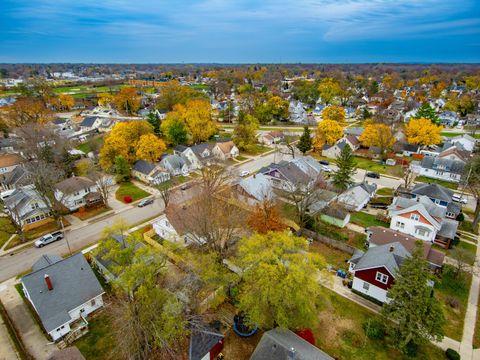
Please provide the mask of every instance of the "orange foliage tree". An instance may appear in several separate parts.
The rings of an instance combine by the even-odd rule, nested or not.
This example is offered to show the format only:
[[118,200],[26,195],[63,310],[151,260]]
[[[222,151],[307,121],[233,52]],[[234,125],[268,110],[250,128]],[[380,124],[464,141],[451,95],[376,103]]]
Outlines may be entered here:
[[254,210],[251,214],[248,220],[248,225],[256,232],[264,234],[270,231],[280,231],[285,230],[287,226],[282,223],[278,207],[273,201],[269,200],[265,200],[257,205]]

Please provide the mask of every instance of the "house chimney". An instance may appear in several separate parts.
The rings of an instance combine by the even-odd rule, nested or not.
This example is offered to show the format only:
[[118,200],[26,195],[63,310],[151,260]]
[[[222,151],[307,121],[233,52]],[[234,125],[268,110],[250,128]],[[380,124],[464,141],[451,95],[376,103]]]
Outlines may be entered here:
[[394,251],[394,247],[392,244],[389,249],[390,252],[393,252]]
[[291,347],[289,350],[288,354],[288,358],[291,359],[296,359],[296,351],[294,347]]
[[52,281],[49,276],[50,275],[45,274],[44,277],[46,283],[49,291],[53,290],[53,285]]

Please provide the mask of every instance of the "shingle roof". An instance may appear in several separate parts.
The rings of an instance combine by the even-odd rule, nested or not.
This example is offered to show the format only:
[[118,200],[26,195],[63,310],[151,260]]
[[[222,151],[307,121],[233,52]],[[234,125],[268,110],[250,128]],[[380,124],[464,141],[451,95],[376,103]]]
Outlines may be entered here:
[[73,176],[73,177],[65,179],[57,184],[56,187],[58,190],[65,194],[70,194],[80,190],[82,190],[89,187],[95,186],[95,182],[85,177],[79,176]]
[[57,350],[47,359],[50,360],[85,360],[85,358],[82,354],[77,347],[73,346],[61,350]]
[[82,127],[92,127],[97,119],[97,117],[85,117],[80,125]]
[[271,200],[274,196],[271,185],[267,178],[263,174],[259,173],[251,177],[246,178],[241,180],[238,185],[246,192],[253,197],[259,201],[266,199]]
[[156,167],[155,164],[152,163],[144,160],[139,160],[134,163],[132,170],[139,172],[146,175],[150,174],[155,168]]
[[[105,293],[82,253],[78,253],[74,255],[62,260],[22,277],[21,281],[26,289],[33,304],[40,318],[45,329],[49,332],[71,320],[68,312],[103,293]],[[47,273],[53,284],[53,290],[48,291],[44,277]]]
[[452,202],[453,191],[440,185],[433,183],[431,184],[419,183],[414,186],[414,188],[410,191],[414,194],[419,195],[424,195],[428,197],[448,202]]
[[425,156],[422,160],[420,164],[423,168],[430,169],[437,169],[449,172],[460,175],[462,175],[464,170],[465,164],[464,162],[456,160],[446,158],[442,158],[429,156]]
[[173,154],[175,155],[169,155],[165,157],[162,161],[168,163],[174,169],[181,169],[185,164],[186,163],[184,158],[179,155]]
[[221,142],[216,144],[216,145],[222,152],[222,153],[226,154],[230,153],[230,152],[235,145],[233,141],[228,141],[226,142]]
[[366,269],[381,267],[385,267],[394,277],[405,258],[411,256],[410,254],[400,242],[393,242],[391,243],[369,248],[356,264],[355,271]]
[[20,155],[14,154],[0,154],[0,167],[8,167],[21,164],[23,161],[23,160]]
[[276,329],[265,332],[262,337],[250,359],[251,360],[289,360],[293,359],[298,360],[333,360],[333,358],[291,331],[287,329],[274,328]]
[[55,254],[44,254],[33,264],[32,269],[33,272],[37,271],[57,262],[62,260],[62,257]]
[[205,327],[205,329],[192,329],[190,333],[189,360],[202,360],[205,356],[218,342],[223,340],[224,336],[220,333],[209,327]]

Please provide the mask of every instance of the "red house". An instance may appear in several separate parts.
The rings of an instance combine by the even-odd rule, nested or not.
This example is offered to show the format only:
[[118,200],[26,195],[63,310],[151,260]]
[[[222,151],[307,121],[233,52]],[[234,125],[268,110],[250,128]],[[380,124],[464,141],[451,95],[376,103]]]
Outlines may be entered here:
[[216,330],[207,325],[203,326],[205,327],[192,329],[190,335],[189,360],[215,360],[222,350],[224,345],[224,335],[220,333]]

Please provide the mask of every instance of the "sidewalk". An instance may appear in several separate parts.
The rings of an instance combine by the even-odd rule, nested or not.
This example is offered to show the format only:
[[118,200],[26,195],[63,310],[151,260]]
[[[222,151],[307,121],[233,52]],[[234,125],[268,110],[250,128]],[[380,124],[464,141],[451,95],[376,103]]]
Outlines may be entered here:
[[7,360],[20,359],[20,357],[17,353],[5,323],[4,322],[2,317],[0,315],[0,360]]
[[22,339],[24,345],[28,352],[37,360],[47,360],[57,348],[54,344],[49,342],[38,325],[33,319],[27,306],[15,288],[15,277],[0,284],[0,298],[9,316],[14,323],[16,328]]

